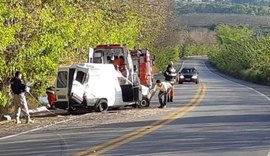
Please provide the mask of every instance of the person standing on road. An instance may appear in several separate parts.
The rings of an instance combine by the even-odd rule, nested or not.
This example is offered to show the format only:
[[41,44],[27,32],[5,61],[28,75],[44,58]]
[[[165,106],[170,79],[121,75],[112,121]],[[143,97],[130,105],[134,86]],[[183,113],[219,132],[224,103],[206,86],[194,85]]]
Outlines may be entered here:
[[172,87],[170,93],[168,94],[167,101],[169,102],[173,102],[174,92],[174,85],[177,74],[175,68],[173,66],[173,62],[171,61],[164,73],[165,79],[165,81],[169,82],[170,84],[171,82]]
[[21,111],[23,111],[27,118],[26,117],[26,122],[27,124],[31,123],[35,122],[34,121],[30,119],[30,116],[26,99],[25,94],[25,92],[29,92],[29,87],[26,86],[22,81],[22,73],[19,71],[18,71],[15,73],[15,77],[12,78],[10,84],[11,82],[11,89],[14,95],[13,101],[17,112],[16,117],[16,122],[17,124],[21,123],[20,119],[20,115]]
[[56,109],[55,104],[57,100],[56,98],[55,89],[54,87],[49,87],[47,88],[46,89],[47,98],[49,105],[49,109]]
[[150,101],[151,99],[154,95],[156,91],[159,91],[158,96],[159,101],[160,105],[158,108],[166,108],[166,97],[168,96],[168,92],[169,94],[172,87],[172,85],[170,83],[166,82],[161,82],[159,79],[158,81],[157,79],[156,84],[154,88],[151,92],[152,92],[150,97]]

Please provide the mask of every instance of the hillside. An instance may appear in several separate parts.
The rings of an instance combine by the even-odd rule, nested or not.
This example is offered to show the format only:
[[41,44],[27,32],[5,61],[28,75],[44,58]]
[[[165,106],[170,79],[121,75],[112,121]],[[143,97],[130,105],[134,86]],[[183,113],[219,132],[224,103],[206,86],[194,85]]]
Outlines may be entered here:
[[176,8],[177,14],[181,15],[185,14],[194,13],[212,13],[231,14],[243,14],[250,15],[265,16],[269,16],[270,14],[270,6],[269,2],[247,3],[242,3],[225,1],[219,2],[180,2],[180,1],[176,3]]
[[261,29],[262,31],[266,33],[270,33],[270,17],[264,16],[256,16],[246,15],[226,14],[186,14],[178,17],[181,24],[182,25],[189,27],[197,28],[199,27],[208,28],[212,30],[214,29],[217,24],[221,24],[222,23],[232,25],[241,25],[246,26],[257,29]]

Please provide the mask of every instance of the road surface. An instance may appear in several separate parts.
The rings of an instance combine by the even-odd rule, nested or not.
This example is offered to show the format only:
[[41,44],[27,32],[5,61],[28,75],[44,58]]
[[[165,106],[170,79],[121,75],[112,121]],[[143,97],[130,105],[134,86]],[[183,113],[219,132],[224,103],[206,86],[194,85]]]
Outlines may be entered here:
[[[104,155],[112,156],[149,155],[161,156],[165,155],[186,156],[270,156],[270,88],[240,81],[217,73],[214,69],[208,67],[206,64],[207,59],[203,58],[190,58],[185,60],[183,66],[194,66],[198,69],[201,82],[197,85],[192,83],[186,83],[175,86],[176,95],[173,103],[169,103],[164,113],[145,118],[123,123],[106,124],[95,127],[88,125],[73,125],[72,122],[59,124],[30,132],[5,138],[0,138],[0,155],[23,155],[27,156],[34,155]],[[158,104],[155,98],[151,105],[157,107]]]

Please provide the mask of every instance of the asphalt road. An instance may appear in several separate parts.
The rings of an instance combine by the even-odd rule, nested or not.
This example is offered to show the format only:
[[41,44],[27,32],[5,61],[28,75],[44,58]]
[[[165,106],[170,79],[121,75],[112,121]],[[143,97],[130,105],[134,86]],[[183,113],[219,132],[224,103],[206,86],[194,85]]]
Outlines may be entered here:
[[[0,140],[0,155],[97,155],[120,156],[135,155],[154,155],[201,156],[270,156],[270,97],[270,87],[256,85],[237,80],[218,73],[213,69],[207,67],[205,58],[190,58],[185,60],[183,66],[195,66],[198,70],[200,74],[201,83],[197,85],[192,83],[186,83],[175,86],[176,94],[174,102],[168,104],[167,112],[162,115],[157,115],[150,118],[145,118],[125,123],[114,124],[110,124],[94,127],[88,125],[74,126],[68,123],[51,126],[46,128]],[[157,100],[155,98],[151,105],[158,106]]]

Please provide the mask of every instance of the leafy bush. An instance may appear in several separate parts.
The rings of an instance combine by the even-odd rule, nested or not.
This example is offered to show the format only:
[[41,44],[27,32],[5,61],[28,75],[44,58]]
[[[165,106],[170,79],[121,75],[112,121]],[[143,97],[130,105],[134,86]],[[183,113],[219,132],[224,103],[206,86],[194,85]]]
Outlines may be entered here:
[[0,106],[6,107],[9,103],[10,102],[8,94],[2,91],[0,91]]
[[[0,112],[1,112],[9,105],[10,101],[9,97],[7,93],[3,91],[0,91]],[[1,113],[0,116],[1,118]]]
[[188,45],[183,45],[182,47],[184,55],[185,56],[207,55],[210,53],[214,53],[214,51],[218,50],[218,46],[215,44],[192,44]]
[[216,67],[222,71],[243,79],[262,84],[270,84],[270,77],[269,79],[270,71],[270,51],[269,47],[270,37],[255,38],[249,34],[251,30],[247,30],[247,28],[237,28],[229,26],[223,26],[221,27],[226,27],[226,29],[218,29],[217,35],[222,39],[226,38],[226,42],[222,42],[219,46],[219,50],[209,53],[209,57],[212,62],[216,65]]
[[180,51],[180,47],[178,46],[174,46],[176,47],[166,47],[159,49],[157,55],[156,60],[157,68],[160,70],[164,70],[171,61],[174,62],[178,61],[180,57],[179,58]]

